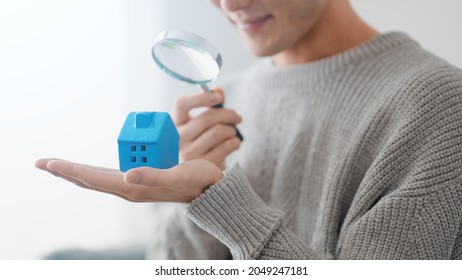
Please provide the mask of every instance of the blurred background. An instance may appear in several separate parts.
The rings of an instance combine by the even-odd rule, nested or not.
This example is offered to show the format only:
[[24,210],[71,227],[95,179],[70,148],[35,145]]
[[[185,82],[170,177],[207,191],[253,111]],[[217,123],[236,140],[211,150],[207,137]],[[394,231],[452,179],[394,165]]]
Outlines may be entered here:
[[[155,235],[155,224],[162,218],[147,203],[133,204],[113,196],[81,189],[34,168],[35,159],[46,157],[57,157],[89,164],[118,168],[117,137],[127,114],[132,111],[169,111],[175,99],[183,94],[199,92],[196,87],[174,80],[157,69],[151,58],[150,49],[156,34],[165,29],[175,29],[192,31],[208,39],[220,50],[224,61],[221,77],[248,65],[256,59],[243,48],[237,36],[218,11],[206,0],[40,0],[1,0],[0,5],[0,146],[2,152],[0,166],[0,259],[38,259],[55,250],[66,248],[100,249],[143,246]],[[369,1],[351,0],[357,11],[369,22],[381,31],[401,30],[411,35],[426,48],[462,68],[462,39],[460,35],[462,2],[457,0],[406,0]]]

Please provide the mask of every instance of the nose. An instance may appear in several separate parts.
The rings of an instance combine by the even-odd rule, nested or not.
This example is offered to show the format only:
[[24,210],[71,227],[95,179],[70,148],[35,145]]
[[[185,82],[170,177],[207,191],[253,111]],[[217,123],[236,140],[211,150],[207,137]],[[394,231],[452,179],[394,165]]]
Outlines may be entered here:
[[251,5],[251,4],[253,0],[220,0],[220,7],[224,10],[231,12],[233,12],[237,10],[245,8]]

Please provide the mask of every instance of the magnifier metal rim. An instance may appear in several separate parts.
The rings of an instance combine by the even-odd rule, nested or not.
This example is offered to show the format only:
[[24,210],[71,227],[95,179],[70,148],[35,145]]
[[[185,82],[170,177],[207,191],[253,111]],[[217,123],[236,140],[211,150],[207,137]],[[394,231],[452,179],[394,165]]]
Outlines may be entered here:
[[154,48],[159,42],[171,39],[178,40],[182,40],[189,43],[194,45],[198,48],[203,50],[209,54],[213,58],[217,64],[218,68],[221,69],[222,63],[222,59],[220,54],[216,48],[213,45],[203,38],[195,34],[186,31],[170,30],[166,30],[157,35],[151,51],[153,59],[159,67],[170,75],[176,78],[190,83],[202,85],[211,82],[217,78],[216,76],[212,79],[200,81],[194,80],[188,78],[178,74],[168,68],[160,61],[159,61],[154,52]]

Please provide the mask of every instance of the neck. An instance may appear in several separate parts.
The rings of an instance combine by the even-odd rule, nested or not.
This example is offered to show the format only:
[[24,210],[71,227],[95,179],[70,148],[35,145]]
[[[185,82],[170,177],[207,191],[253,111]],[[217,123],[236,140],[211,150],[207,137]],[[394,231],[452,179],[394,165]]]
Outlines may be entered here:
[[379,33],[363,21],[354,11],[348,1],[327,1],[326,6],[319,20],[311,30],[295,44],[272,57],[274,65],[281,67],[298,64],[306,63],[328,57],[344,51],[367,41]]

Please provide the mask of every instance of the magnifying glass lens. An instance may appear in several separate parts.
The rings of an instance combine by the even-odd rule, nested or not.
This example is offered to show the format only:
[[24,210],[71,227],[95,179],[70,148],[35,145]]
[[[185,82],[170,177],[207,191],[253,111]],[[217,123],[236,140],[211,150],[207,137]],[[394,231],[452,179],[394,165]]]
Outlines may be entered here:
[[179,79],[187,81],[191,83],[202,84],[208,83],[212,81],[218,76],[220,69],[214,57],[212,56],[201,48],[187,41],[169,38],[160,41],[155,44],[153,48],[153,56],[161,68],[165,71]]

